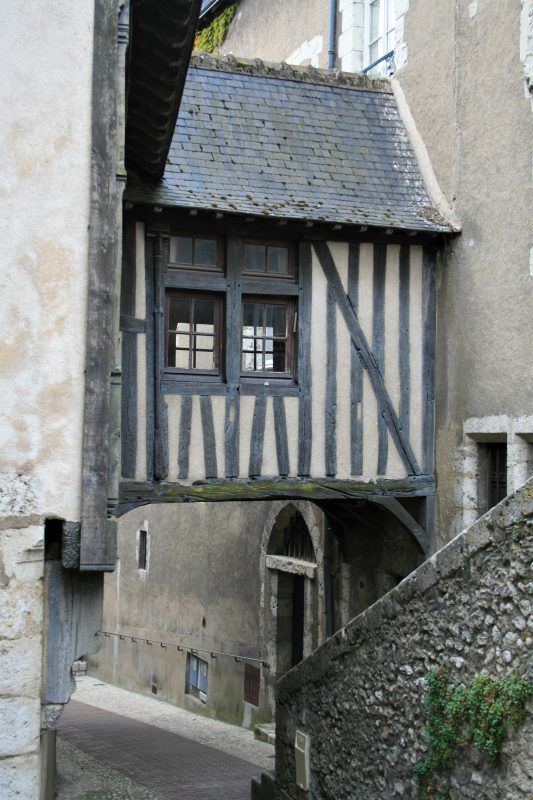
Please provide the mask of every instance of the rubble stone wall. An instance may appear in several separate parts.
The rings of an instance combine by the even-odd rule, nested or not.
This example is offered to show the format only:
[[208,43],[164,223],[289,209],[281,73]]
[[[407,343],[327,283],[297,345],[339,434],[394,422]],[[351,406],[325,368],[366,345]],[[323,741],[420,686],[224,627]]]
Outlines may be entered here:
[[[427,755],[425,700],[428,674],[441,666],[450,670],[450,680],[469,685],[474,676],[533,678],[533,479],[528,483],[455,538],[393,590],[342,629],[278,684],[276,755],[276,796],[281,800],[306,797],[327,800],[392,800],[419,796],[413,767]],[[533,704],[529,705],[525,724],[508,737],[499,764],[491,768],[472,748],[459,751],[448,777],[450,800],[524,800],[533,796]],[[303,793],[295,784],[294,738],[297,729],[311,736],[311,781],[309,793]]]

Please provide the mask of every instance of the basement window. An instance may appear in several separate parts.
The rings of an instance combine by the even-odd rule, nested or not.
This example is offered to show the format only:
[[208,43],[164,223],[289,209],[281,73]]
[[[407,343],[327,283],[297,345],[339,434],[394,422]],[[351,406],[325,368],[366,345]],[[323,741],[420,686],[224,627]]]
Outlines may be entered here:
[[185,693],[189,694],[204,703],[206,702],[208,681],[208,663],[191,653],[187,653]]

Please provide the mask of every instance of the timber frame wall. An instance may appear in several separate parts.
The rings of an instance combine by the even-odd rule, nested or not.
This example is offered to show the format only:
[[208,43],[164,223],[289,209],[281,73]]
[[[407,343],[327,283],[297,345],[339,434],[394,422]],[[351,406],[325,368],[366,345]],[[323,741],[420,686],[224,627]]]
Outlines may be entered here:
[[[122,423],[122,476],[117,516],[145,503],[297,498],[310,500],[383,497],[393,504],[406,497],[426,497],[425,532],[418,526],[417,537],[426,554],[431,548],[434,481],[434,358],[436,315],[435,278],[438,239],[408,232],[354,230],[268,224],[210,219],[209,223],[183,212],[150,213],[137,209],[126,214],[124,241],[121,316],[123,376]],[[297,380],[289,386],[271,381],[243,382],[240,376],[241,297],[252,290],[234,258],[239,237],[292,240],[298,253],[298,280],[285,290],[298,303]],[[166,288],[220,291],[225,297],[225,373],[219,381],[164,379],[163,309]],[[169,237],[178,231],[183,235],[222,235],[226,244],[226,271],[218,276],[178,276],[168,273]],[[254,294],[269,294],[265,280]]]

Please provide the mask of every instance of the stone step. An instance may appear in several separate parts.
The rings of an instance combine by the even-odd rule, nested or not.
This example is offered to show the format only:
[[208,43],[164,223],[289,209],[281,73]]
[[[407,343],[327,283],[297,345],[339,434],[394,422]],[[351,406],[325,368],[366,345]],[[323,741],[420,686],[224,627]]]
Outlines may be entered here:
[[257,724],[254,729],[254,735],[256,739],[275,745],[275,723],[263,723],[261,724]]

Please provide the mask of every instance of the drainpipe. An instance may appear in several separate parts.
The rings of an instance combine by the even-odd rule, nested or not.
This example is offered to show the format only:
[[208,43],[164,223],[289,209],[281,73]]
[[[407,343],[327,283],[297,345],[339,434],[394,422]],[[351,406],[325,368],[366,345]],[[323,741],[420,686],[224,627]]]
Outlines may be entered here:
[[336,28],[337,6],[337,0],[329,0],[329,32],[328,55],[328,69],[333,69],[334,68],[336,44]]

